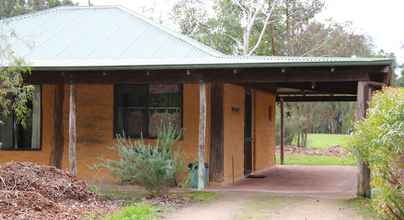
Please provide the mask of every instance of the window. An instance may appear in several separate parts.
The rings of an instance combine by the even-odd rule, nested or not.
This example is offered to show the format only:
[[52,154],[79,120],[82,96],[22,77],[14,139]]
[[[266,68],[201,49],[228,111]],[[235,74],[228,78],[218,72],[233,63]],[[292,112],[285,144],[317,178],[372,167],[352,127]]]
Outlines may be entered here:
[[131,137],[142,137],[153,138],[157,136],[157,130],[162,123],[172,123],[178,128],[182,128],[182,86],[178,84],[160,84],[138,85],[131,85],[124,84],[115,86],[115,134],[125,135]]
[[7,150],[39,150],[41,141],[41,90],[40,86],[35,86],[34,89],[32,101],[28,105],[31,109],[31,115],[28,119],[25,127],[21,124],[17,122],[15,113],[10,114],[7,118],[3,118],[0,121],[0,149]]

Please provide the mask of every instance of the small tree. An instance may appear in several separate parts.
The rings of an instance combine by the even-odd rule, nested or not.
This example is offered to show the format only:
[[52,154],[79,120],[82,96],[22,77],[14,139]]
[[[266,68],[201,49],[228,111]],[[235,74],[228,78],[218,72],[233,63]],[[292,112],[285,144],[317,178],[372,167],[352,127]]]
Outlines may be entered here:
[[359,160],[362,160],[368,163],[372,172],[372,180],[371,184],[374,190],[374,204],[378,211],[390,219],[404,219],[404,185],[402,173],[404,166],[404,89],[387,88],[381,92],[377,92],[370,103],[370,107],[367,113],[367,117],[356,124],[351,143],[352,150]]
[[176,185],[176,179],[178,174],[181,174],[184,168],[184,164],[181,158],[181,154],[175,149],[175,145],[182,135],[174,125],[171,124],[163,125],[159,129],[156,141],[152,144],[146,144],[143,138],[136,140],[132,140],[129,138],[119,137],[114,146],[120,156],[120,160],[108,160],[96,166],[109,169],[115,177],[119,178],[122,182],[139,184],[145,187],[148,192],[153,196],[156,196],[167,193],[168,187]]
[[[24,77],[30,74],[30,68],[24,66],[24,61],[15,55],[9,43],[10,40],[16,37],[12,31],[5,31],[0,33],[0,103],[0,110],[1,112],[0,119],[9,116],[13,111],[16,116],[18,121],[24,126],[26,126],[26,118],[30,115],[31,111],[27,104],[32,98],[33,86],[24,84]],[[0,25],[4,25],[1,22]]]

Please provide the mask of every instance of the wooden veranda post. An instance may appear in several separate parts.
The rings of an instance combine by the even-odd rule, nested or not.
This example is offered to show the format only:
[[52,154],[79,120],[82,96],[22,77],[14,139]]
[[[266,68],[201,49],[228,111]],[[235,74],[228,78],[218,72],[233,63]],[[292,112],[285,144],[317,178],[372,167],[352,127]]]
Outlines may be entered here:
[[64,151],[64,147],[63,116],[63,106],[65,93],[64,88],[64,84],[57,84],[55,87],[54,99],[53,108],[54,106],[53,125],[53,132],[54,130],[53,139],[53,146],[51,154],[50,163],[51,165],[56,167],[60,169],[62,168],[62,163]]
[[207,121],[206,112],[206,83],[202,81],[199,84],[200,101],[199,122],[199,131],[198,164],[198,190],[203,190],[205,187],[205,181],[204,183],[205,175],[205,164],[204,166],[205,161],[204,156],[205,158],[205,150],[206,128],[206,119]]
[[76,148],[76,143],[77,139],[76,134],[76,96],[75,85],[72,83],[70,83],[69,96],[69,170],[71,175],[76,176],[77,174],[77,167]]
[[280,100],[280,134],[280,164],[283,165],[284,163],[284,135],[285,131],[284,126],[284,101],[282,97]]
[[[357,115],[356,119],[358,120],[362,120],[366,117],[366,113],[368,106],[368,102],[370,98],[371,92],[369,86],[369,84],[365,81],[360,81],[358,82],[357,93]],[[371,177],[370,170],[367,163],[364,161],[359,161],[358,164],[359,175],[358,178],[358,192],[357,192],[359,196],[367,197],[371,197],[371,193],[370,180]]]
[[221,82],[213,82],[211,85],[211,100],[210,107],[211,105],[210,116],[211,114],[210,120],[211,124],[210,125],[211,133],[210,131],[211,143],[209,165],[209,180],[217,182],[222,182],[224,178],[224,131],[223,102],[224,84]]

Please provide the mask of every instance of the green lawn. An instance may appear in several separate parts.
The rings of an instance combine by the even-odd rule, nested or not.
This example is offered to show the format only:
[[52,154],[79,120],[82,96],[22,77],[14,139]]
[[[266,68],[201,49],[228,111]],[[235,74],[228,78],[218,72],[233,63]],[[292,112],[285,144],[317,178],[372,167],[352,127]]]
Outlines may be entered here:
[[[351,156],[342,157],[332,156],[324,156],[310,155],[290,154],[286,154],[285,157],[285,165],[356,165],[356,159]],[[280,160],[279,155],[278,154],[277,158],[278,164]]]
[[[313,148],[326,148],[337,145],[344,146],[346,146],[350,136],[349,135],[329,134],[308,134],[308,141],[307,146]],[[294,144],[296,144],[296,140],[295,139]]]
[[[285,164],[290,165],[356,165],[356,159],[352,156],[338,157],[340,156],[323,156],[296,154],[285,154]],[[342,146],[346,146],[349,140],[350,135],[326,134],[308,134],[308,144],[307,144],[309,148],[317,148],[322,149],[327,148],[338,145]],[[279,155],[277,156],[277,161],[280,162]]]

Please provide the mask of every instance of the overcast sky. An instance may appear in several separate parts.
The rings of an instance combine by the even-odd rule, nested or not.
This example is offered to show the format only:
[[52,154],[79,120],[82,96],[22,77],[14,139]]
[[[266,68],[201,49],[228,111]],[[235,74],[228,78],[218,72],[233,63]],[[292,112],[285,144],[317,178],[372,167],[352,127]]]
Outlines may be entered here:
[[[399,63],[404,63],[404,28],[402,23],[404,20],[404,0],[398,0],[325,0],[326,8],[318,17],[319,20],[331,18],[339,22],[352,21],[356,31],[366,34],[372,37],[375,45],[378,49],[383,49],[388,52],[395,52]],[[174,4],[178,0],[90,0],[93,5],[121,5],[136,11],[141,12],[143,6],[151,7],[155,8],[155,13],[162,14],[169,12]],[[87,5],[89,0],[74,0],[81,5]]]

